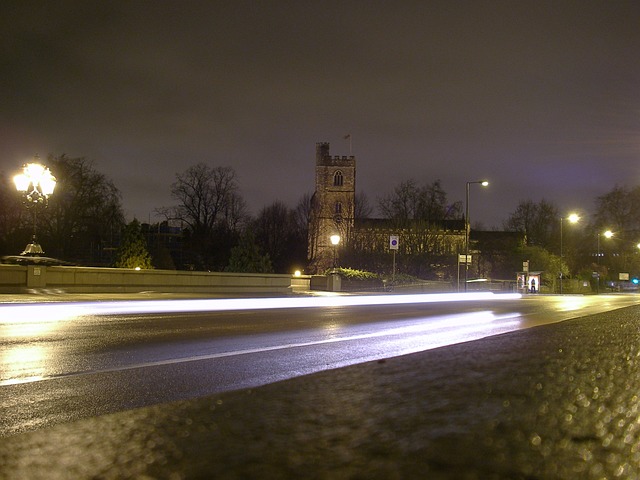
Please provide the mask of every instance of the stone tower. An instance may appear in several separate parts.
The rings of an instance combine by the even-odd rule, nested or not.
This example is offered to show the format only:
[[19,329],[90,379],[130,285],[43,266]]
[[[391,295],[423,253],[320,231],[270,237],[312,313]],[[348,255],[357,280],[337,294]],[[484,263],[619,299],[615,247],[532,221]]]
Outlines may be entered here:
[[[316,143],[315,191],[312,201],[312,209],[309,228],[309,248],[308,252],[312,273],[320,273],[333,265],[334,256],[349,243],[354,224],[356,160],[354,156],[330,156],[330,143]],[[335,248],[329,238],[335,234],[340,235],[340,244]]]

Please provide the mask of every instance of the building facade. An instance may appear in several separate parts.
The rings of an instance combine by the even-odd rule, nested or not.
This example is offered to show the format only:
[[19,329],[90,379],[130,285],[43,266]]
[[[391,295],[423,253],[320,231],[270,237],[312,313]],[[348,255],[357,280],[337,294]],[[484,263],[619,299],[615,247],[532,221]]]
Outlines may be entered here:
[[[335,264],[357,268],[373,268],[374,264],[380,268],[381,263],[372,261],[373,256],[388,257],[390,236],[399,237],[398,254],[408,258],[406,264],[429,263],[418,268],[412,266],[414,273],[434,270],[443,271],[443,263],[455,267],[458,253],[464,253],[464,219],[444,221],[437,225],[414,221],[400,225],[389,219],[356,219],[356,156],[331,156],[329,143],[316,143],[315,192],[312,198],[308,244],[309,273],[322,273]],[[333,235],[337,235],[341,238],[336,246],[330,242]],[[349,266],[340,262],[341,255],[349,257]]]
[[[329,267],[335,262],[338,249],[347,244],[353,231],[355,216],[356,160],[355,156],[330,156],[330,143],[316,143],[315,179],[315,192],[312,198],[308,245],[308,257],[310,261],[310,269],[315,273],[323,270]],[[336,234],[340,237],[338,245],[331,244],[331,238]]]

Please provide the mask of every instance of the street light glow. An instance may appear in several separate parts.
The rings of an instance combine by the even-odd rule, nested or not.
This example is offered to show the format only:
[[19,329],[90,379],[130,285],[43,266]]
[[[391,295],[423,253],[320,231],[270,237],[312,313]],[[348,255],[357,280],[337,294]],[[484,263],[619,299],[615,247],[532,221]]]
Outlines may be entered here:
[[18,191],[27,194],[29,202],[44,202],[54,191],[56,183],[56,179],[48,168],[38,163],[29,163],[23,167],[23,172],[17,175],[13,178],[15,184]]
[[[563,256],[563,222],[566,217],[560,217],[560,258],[562,262]],[[580,219],[579,215],[575,213],[571,213],[566,219],[572,224],[576,224]],[[560,294],[563,294],[563,274],[562,269],[559,273],[560,283],[559,281],[560,289]]]
[[20,173],[22,174],[15,175],[13,179],[17,189],[20,192],[26,192],[28,188],[31,181],[30,180],[24,173]]

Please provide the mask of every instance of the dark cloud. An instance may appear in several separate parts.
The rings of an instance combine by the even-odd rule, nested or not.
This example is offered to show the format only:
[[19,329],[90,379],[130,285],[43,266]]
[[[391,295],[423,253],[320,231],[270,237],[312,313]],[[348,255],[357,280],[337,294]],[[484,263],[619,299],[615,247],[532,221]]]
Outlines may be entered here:
[[175,174],[200,161],[233,166],[239,174],[243,194],[254,211],[278,199],[294,205],[299,197],[312,190],[315,141],[331,141],[334,154],[349,154],[343,135],[351,132],[358,161],[358,185],[373,201],[404,179],[441,180],[452,201],[463,199],[465,181],[489,177],[491,189],[473,193],[474,218],[498,227],[521,199],[546,199],[562,208],[591,208],[594,198],[619,184],[639,185],[640,121],[639,3],[631,1],[436,1],[432,2],[296,1],[161,1],[59,1],[6,1],[0,7],[0,84],[3,107],[0,112],[0,170],[12,171],[34,152],[88,156],[120,189],[129,214],[146,219],[155,207],[170,204],[169,189]]

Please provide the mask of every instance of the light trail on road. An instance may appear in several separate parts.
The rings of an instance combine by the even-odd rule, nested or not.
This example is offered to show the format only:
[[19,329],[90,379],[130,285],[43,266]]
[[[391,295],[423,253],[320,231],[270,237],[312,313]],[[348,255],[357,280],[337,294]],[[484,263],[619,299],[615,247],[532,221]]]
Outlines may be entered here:
[[213,299],[56,302],[0,304],[0,437],[86,417],[259,386],[307,374],[434,349],[619,308],[640,304],[640,295],[558,296],[478,293],[463,294],[377,295],[333,295],[304,297]]
[[187,300],[142,300],[126,301],[55,303],[37,304],[8,304],[0,307],[1,321],[18,318],[28,321],[36,319],[40,322],[60,320],[77,316],[90,315],[107,315],[130,314],[162,313],[206,312],[252,310],[362,306],[457,302],[514,300],[521,298],[522,294],[494,294],[490,292],[471,293],[392,295],[331,295],[307,297],[260,298],[205,299]]

